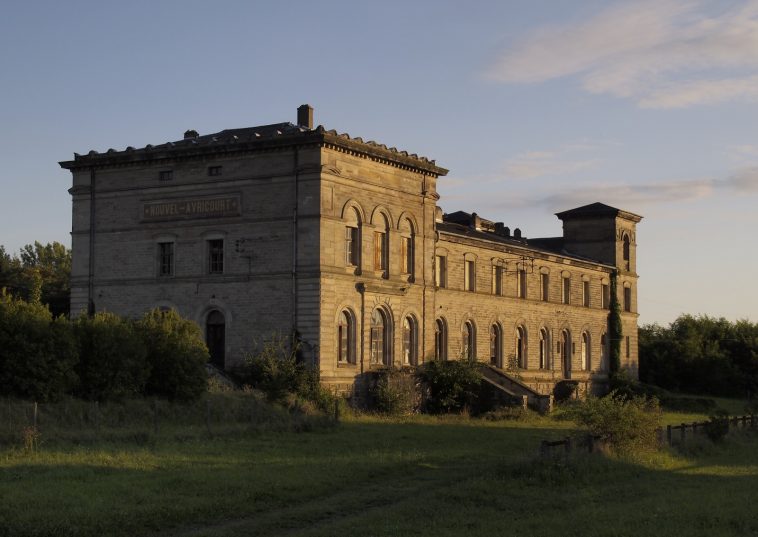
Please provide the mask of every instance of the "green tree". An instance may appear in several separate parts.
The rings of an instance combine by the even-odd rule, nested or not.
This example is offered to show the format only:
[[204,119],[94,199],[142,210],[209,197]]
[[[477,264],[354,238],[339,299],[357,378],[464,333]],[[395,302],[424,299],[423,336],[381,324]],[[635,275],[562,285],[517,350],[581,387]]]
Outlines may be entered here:
[[76,369],[79,381],[75,394],[85,399],[102,401],[140,395],[144,392],[150,373],[147,357],[148,351],[144,341],[134,327],[134,323],[110,313],[98,313],[92,317],[80,316],[73,323],[73,329],[77,344],[79,359]]
[[207,388],[207,374],[205,366],[209,358],[208,350],[202,336],[202,331],[196,323],[183,318],[174,310],[164,311],[153,309],[135,323],[135,328],[142,338],[147,351],[147,361],[150,372],[145,388],[145,394],[167,397],[171,399],[188,401],[197,399]]
[[69,322],[63,318],[54,319],[46,306],[33,302],[26,302],[0,290],[0,382],[4,393],[18,397],[42,401],[54,400],[69,392],[76,382],[74,367],[77,361],[76,347]]

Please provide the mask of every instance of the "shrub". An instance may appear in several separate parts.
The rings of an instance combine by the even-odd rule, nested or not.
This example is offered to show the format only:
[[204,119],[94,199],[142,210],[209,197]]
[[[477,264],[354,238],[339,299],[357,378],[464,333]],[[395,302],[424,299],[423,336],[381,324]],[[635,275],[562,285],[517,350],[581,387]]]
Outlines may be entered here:
[[101,401],[123,398],[142,394],[150,374],[147,358],[147,349],[144,341],[134,329],[133,323],[109,313],[99,313],[92,317],[80,316],[72,325],[77,344],[79,359],[76,369],[79,379],[76,395],[85,399]]
[[726,411],[720,410],[711,415],[709,420],[705,425],[705,432],[709,439],[714,442],[721,442],[728,433],[729,431],[729,416]]
[[574,380],[563,380],[556,383],[553,393],[556,402],[562,403],[575,398],[575,395],[578,389],[578,382]]
[[418,392],[415,376],[408,371],[389,369],[377,373],[370,386],[371,407],[380,412],[392,415],[405,415],[413,413],[417,406]]
[[264,342],[258,351],[246,354],[243,367],[237,369],[237,374],[243,382],[261,390],[265,393],[269,401],[283,402],[288,393],[299,394],[307,397],[312,392],[316,389],[314,385],[318,381],[314,374],[301,362],[297,360],[298,345],[292,345],[290,339],[279,334],[274,334],[270,339]]
[[425,363],[419,370],[420,379],[425,383],[428,391],[427,399],[425,403],[426,408],[429,412],[436,413],[459,411],[475,402],[477,389],[480,382],[480,375],[476,363],[465,360],[433,360]]
[[73,369],[77,359],[74,341],[69,323],[63,317],[53,320],[49,309],[37,302],[29,303],[0,292],[0,383],[5,394],[32,400],[41,401],[58,400],[77,382]]
[[586,428],[590,434],[598,436],[617,454],[627,455],[656,449],[658,445],[657,430],[660,426],[661,412],[657,399],[642,397],[627,398],[612,391],[607,397],[600,398],[590,397],[583,403],[574,407],[571,411],[575,421]]
[[194,322],[184,319],[175,310],[165,311],[154,309],[143,316],[135,325],[136,332],[141,336],[147,351],[147,362],[150,372],[145,388],[146,394],[166,397],[173,400],[189,401],[198,399],[207,388],[207,374],[205,366],[208,360],[208,351],[203,339],[200,327]]

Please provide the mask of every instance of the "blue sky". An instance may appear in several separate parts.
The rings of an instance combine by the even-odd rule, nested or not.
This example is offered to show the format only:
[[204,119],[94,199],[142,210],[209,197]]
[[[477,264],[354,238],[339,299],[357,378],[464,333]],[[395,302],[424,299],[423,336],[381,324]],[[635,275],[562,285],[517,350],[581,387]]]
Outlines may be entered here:
[[639,300],[642,323],[669,322],[682,312],[757,320],[758,210],[758,1],[670,0],[616,2],[570,0],[467,2],[238,2],[226,1],[36,2],[5,1],[0,26],[0,182],[0,242],[11,252],[34,240],[70,243],[70,176],[56,165],[77,153],[180,139],[186,128],[205,133],[231,128],[294,120],[296,106],[306,102],[315,107],[315,123],[433,158],[451,172],[439,182],[442,209],[472,211],[522,230],[526,237],[561,235],[560,223],[552,213],[598,200],[645,216],[638,229]]

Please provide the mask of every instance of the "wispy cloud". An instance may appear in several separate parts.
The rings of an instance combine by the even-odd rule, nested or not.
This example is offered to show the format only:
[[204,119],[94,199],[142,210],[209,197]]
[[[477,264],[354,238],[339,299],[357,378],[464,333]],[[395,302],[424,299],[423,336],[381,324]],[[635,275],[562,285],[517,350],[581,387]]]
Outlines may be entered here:
[[574,144],[563,146],[555,150],[543,151],[531,151],[517,155],[505,161],[502,171],[506,179],[530,179],[548,176],[566,175],[591,168],[598,164],[599,159],[587,158],[585,153],[594,148],[585,144]]
[[758,0],[739,1],[726,8],[714,2],[693,0],[643,0],[618,3],[601,11],[588,20],[566,25],[544,27],[527,36],[502,55],[488,73],[493,79],[509,83],[535,83],[568,76],[578,76],[585,90],[593,93],[633,99],[642,108],[679,108],[736,99],[758,99]]

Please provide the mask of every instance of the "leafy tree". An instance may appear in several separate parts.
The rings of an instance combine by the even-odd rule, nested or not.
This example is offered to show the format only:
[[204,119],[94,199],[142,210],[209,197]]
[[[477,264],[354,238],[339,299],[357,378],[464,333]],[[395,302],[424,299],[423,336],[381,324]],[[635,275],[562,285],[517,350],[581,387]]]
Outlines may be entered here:
[[97,313],[94,317],[80,316],[73,323],[73,329],[77,344],[79,359],[76,369],[79,379],[76,395],[85,399],[103,401],[139,395],[143,393],[150,373],[145,342],[136,331],[132,322],[110,313]]
[[147,361],[150,372],[145,388],[146,394],[166,397],[176,400],[188,401],[197,399],[207,388],[207,374],[205,365],[210,357],[199,326],[195,323],[181,317],[175,310],[163,311],[154,308],[135,323],[135,328],[147,349]]
[[16,296],[29,300],[36,300],[37,296],[42,303],[49,305],[54,316],[68,314],[70,297],[71,251],[63,245],[57,242],[49,243],[44,245],[36,241],[33,245],[28,243],[21,249],[18,256],[10,256],[0,245],[0,285]]
[[4,393],[18,397],[42,401],[54,400],[69,392],[75,383],[76,377],[73,368],[77,360],[76,347],[69,322],[63,318],[53,319],[47,307],[35,302],[27,302],[0,291],[0,380]]

